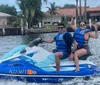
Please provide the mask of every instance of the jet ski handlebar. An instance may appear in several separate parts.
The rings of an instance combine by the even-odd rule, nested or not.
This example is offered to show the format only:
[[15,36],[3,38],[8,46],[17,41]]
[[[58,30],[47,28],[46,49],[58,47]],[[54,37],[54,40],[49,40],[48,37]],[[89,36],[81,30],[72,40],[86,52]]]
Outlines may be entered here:
[[[37,46],[41,43],[45,41],[41,38],[37,38],[35,39],[28,44],[29,47]],[[24,49],[19,53],[25,53],[26,51],[26,49]]]

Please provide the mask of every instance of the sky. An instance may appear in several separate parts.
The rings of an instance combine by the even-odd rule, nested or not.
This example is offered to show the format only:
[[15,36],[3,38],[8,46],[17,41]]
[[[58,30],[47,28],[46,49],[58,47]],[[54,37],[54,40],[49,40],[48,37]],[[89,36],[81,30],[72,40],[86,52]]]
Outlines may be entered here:
[[[69,4],[75,4],[75,1],[77,0],[48,0],[48,3],[46,5],[43,1],[42,10],[43,11],[45,12],[49,9],[45,8],[50,6],[50,2],[51,3],[55,2],[57,6],[65,6],[63,5],[68,3]],[[17,9],[18,12],[20,10],[16,3],[16,0],[0,0],[0,4],[8,4],[10,6],[15,6]],[[93,7],[99,6],[100,4],[100,0],[87,0],[87,5]],[[80,0],[82,1],[82,5],[84,5],[84,0]]]

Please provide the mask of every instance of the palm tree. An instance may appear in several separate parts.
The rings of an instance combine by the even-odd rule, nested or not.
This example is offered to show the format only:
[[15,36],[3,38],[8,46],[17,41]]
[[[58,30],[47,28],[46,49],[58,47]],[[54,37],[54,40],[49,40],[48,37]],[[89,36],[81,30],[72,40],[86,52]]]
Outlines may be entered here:
[[87,9],[87,0],[85,0],[84,5],[85,5],[84,8],[84,15],[85,13],[84,17],[86,21],[87,19],[87,11],[86,13]]
[[[40,10],[41,9],[42,1],[42,0],[17,0],[17,3],[20,8],[22,12],[23,17],[25,18],[28,24],[28,28],[30,29],[31,28],[32,20],[34,17],[36,9]],[[45,0],[43,1],[47,2],[47,0]]]
[[53,15],[57,14],[56,10],[57,8],[55,4],[55,2],[51,3],[50,2],[50,7],[46,7],[48,8],[48,11],[51,16],[51,25],[52,23],[52,19]]
[[82,11],[81,6],[81,0],[80,1],[80,21],[81,19],[82,14],[81,11],[82,13],[81,9]]
[[78,17],[78,0],[76,0],[76,21]]

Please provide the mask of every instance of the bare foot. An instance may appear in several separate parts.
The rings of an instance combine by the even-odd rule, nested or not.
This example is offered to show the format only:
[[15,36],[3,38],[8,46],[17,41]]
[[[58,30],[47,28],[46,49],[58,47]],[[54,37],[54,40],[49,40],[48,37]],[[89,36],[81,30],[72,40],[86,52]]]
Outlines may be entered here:
[[79,68],[76,68],[75,71],[76,72],[80,71]]
[[57,69],[56,72],[57,72],[61,71]]

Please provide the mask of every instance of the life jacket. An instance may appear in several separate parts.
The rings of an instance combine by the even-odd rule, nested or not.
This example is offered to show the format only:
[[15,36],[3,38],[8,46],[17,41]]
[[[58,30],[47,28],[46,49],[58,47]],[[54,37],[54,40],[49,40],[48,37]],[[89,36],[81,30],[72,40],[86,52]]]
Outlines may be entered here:
[[88,40],[84,40],[86,39],[84,37],[85,33],[90,32],[90,30],[86,28],[85,29],[81,29],[79,28],[75,30],[74,35],[74,39],[78,44],[79,47],[83,47],[87,45],[88,44]]
[[56,47],[59,53],[60,52],[67,52],[67,44],[64,39],[64,34],[66,33],[59,34],[61,33],[58,33],[55,38],[56,42]]

